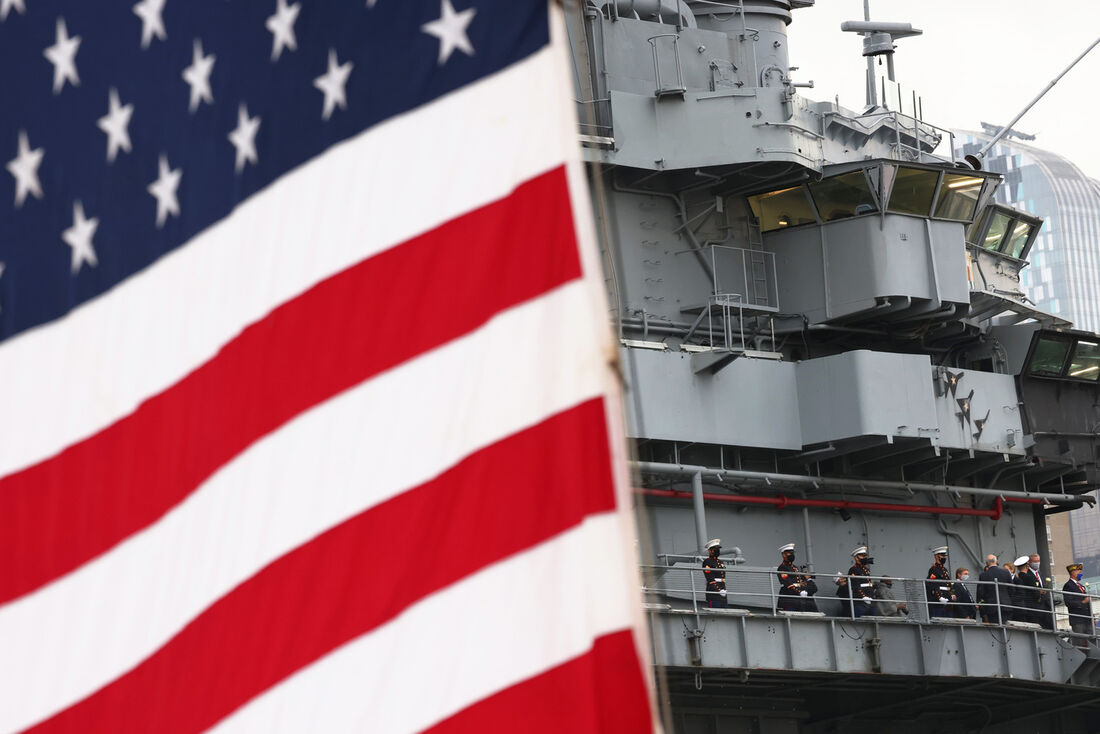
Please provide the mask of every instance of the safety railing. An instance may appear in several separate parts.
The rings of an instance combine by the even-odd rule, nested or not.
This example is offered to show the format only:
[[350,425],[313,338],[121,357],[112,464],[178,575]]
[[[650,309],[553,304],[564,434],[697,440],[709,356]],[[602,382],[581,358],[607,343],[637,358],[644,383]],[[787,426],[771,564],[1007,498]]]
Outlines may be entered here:
[[582,137],[582,142],[602,144],[613,142],[613,130],[610,99],[605,98],[586,100],[576,100],[578,115],[579,132]]
[[777,272],[774,253],[759,249],[747,249],[714,244],[709,246],[713,279],[713,290],[716,298],[740,303],[742,307],[770,311],[778,310]]
[[[659,98],[670,95],[682,96],[686,91],[683,75],[683,71],[678,49],[679,33],[664,33],[655,35],[647,39],[651,47],[655,78],[655,87],[654,96]],[[660,46],[665,46],[670,54],[672,59],[674,74],[674,81],[670,82],[662,78],[661,67],[662,69]]]
[[[866,576],[818,575],[806,570],[786,572],[796,580],[783,591],[777,570],[731,566],[717,570],[701,567],[702,557],[666,565],[642,565],[643,593],[651,608],[698,614],[719,610],[775,614],[794,613],[809,617],[835,617],[911,623],[951,623],[1011,626],[1050,631],[1085,642],[1097,638],[1095,606],[1092,595],[992,581],[931,579],[875,575]],[[717,573],[724,574],[723,583],[708,587],[708,580],[715,580]],[[1080,604],[1087,601],[1089,609],[1086,613]]]

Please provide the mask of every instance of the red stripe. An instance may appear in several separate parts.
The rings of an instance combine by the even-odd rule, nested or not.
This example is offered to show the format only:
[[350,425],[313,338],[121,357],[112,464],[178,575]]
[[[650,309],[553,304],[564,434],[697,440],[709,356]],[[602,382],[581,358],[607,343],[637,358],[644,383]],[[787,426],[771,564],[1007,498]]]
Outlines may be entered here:
[[603,403],[596,398],[472,455],[444,475],[342,523],[277,560],[208,608],[167,644],[126,675],[33,729],[45,732],[192,732],[208,727],[291,673],[386,621],[417,600],[485,566],[556,535],[594,513],[610,510],[615,505]]
[[514,731],[529,734],[643,734],[653,731],[647,693],[631,632],[622,631],[599,638],[588,653],[481,701],[426,731],[431,734],[455,734]]
[[368,378],[472,330],[502,310],[532,298],[580,275],[564,169],[557,169],[523,184],[509,196],[339,273],[279,307],[227,344],[213,359],[164,392],[143,403],[136,412],[48,460],[0,480],[0,604],[26,593],[81,565],[157,519],[250,444],[303,411]]

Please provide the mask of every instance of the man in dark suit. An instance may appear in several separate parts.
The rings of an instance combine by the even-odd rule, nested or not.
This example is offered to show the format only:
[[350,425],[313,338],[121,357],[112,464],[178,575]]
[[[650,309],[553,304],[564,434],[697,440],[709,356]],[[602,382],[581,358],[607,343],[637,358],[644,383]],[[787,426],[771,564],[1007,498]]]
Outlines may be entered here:
[[967,567],[956,568],[955,575],[956,580],[951,586],[951,598],[954,603],[953,616],[960,619],[976,619],[977,615],[973,599],[965,584],[970,578]]
[[1084,634],[1093,634],[1093,622],[1090,597],[1086,588],[1081,581],[1082,575],[1082,564],[1074,563],[1066,566],[1070,578],[1063,587],[1063,600],[1069,612],[1070,625],[1073,632]]
[[977,592],[979,608],[982,619],[985,623],[1001,624],[1012,619],[1011,609],[1001,609],[1001,605],[1008,605],[1010,601],[1007,588],[1002,588],[1002,584],[1009,585],[1013,583],[1012,575],[998,564],[998,560],[995,555],[991,554],[986,557],[986,565],[979,577],[980,584]]

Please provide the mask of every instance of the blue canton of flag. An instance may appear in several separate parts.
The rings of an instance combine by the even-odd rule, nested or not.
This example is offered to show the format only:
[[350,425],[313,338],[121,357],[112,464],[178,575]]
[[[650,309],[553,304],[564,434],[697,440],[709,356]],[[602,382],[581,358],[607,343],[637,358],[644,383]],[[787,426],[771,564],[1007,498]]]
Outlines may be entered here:
[[458,10],[450,0],[427,2],[385,1],[312,3],[143,0],[139,3],[0,0],[0,162],[7,164],[0,188],[0,340],[58,317],[137,272],[213,224],[255,192],[337,142],[521,59],[548,41],[545,14],[532,11],[532,3],[489,0]]

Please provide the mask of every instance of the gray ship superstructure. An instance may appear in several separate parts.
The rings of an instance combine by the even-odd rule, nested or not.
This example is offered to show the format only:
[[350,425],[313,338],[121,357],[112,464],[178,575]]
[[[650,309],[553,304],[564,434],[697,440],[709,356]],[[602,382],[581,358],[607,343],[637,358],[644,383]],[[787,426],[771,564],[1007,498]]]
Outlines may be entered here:
[[[861,35],[869,64],[867,109],[854,111],[803,97],[809,73],[789,67],[786,26],[813,0],[587,0],[569,16],[581,125],[628,396],[628,431],[636,443],[637,493],[643,531],[643,579],[661,695],[676,732],[1054,732],[1088,732],[1100,707],[1100,653],[1093,639],[1023,621],[997,625],[946,617],[928,601],[932,548],[948,545],[951,569],[967,566],[975,580],[988,552],[1007,562],[1037,550],[1048,578],[1044,516],[1081,506],[1099,481],[1097,444],[1100,338],[1030,304],[1019,285],[1042,220],[995,199],[1004,176],[955,160],[950,132],[921,119],[919,99],[887,108],[897,89],[874,78],[875,62],[885,61],[892,81],[895,41],[921,33],[903,23],[854,22],[844,29]],[[853,620],[853,603],[830,579],[847,573],[857,546],[868,546],[876,561],[870,574],[897,577],[892,590],[909,615],[887,618],[868,602],[867,615]],[[778,547],[792,542],[806,576],[816,575],[817,611],[779,610]],[[709,538],[722,538],[727,608],[710,608],[700,565]],[[1068,630],[1057,593],[1041,597]]]

